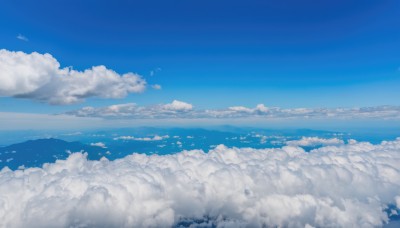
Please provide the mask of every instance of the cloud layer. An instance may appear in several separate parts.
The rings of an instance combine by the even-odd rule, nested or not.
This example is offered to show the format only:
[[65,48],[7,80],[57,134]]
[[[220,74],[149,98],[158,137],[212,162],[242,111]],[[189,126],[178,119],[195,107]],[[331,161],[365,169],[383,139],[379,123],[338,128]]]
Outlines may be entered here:
[[181,101],[175,100],[172,102],[167,104],[163,104],[145,107],[143,106],[139,106],[134,103],[121,104],[117,105],[112,105],[107,107],[99,108],[89,107],[85,107],[79,110],[75,111],[68,112],[67,114],[81,117],[93,117],[116,118],[131,118],[140,119],[144,118],[148,119],[157,118],[174,118],[178,117],[180,118],[184,118],[192,113],[193,105]]
[[289,146],[277,149],[228,148],[222,145],[207,153],[197,150],[162,156],[137,154],[113,161],[105,159],[98,161],[88,161],[82,153],[71,154],[67,160],[60,160],[53,164],[48,164],[43,167],[14,171],[3,169],[0,173],[0,227],[26,227],[34,224],[40,227],[164,227],[192,224],[221,227],[263,227],[372,227],[381,226],[389,220],[385,211],[389,204],[399,207],[400,197],[400,138],[394,141],[390,141],[375,145],[365,142],[323,147],[307,153],[301,148]]
[[400,106],[382,106],[358,108],[317,108],[313,109],[309,108],[299,108],[285,109],[277,107],[267,107],[263,104],[259,104],[254,108],[249,108],[241,106],[230,107],[226,109],[204,110],[195,109],[192,104],[175,100],[169,104],[163,104],[151,106],[140,106],[133,103],[113,105],[112,106],[96,108],[92,107],[85,107],[79,110],[69,112],[66,114],[82,117],[124,118],[136,119],[171,118],[202,119],[256,118],[269,119],[296,119],[300,118],[305,119],[373,119],[387,120],[400,119]]
[[14,52],[3,49],[0,52],[0,96],[8,96],[26,98],[37,100],[53,104],[70,104],[80,102],[89,97],[114,98],[121,98],[126,96],[130,93],[138,93],[144,91],[147,82],[139,75],[132,73],[128,73],[121,75],[112,70],[108,69],[104,66],[95,66],[89,69],[82,71],[77,71],[68,67],[64,68],[60,68],[60,63],[53,57],[49,54],[42,54],[34,52],[30,54],[22,52]]

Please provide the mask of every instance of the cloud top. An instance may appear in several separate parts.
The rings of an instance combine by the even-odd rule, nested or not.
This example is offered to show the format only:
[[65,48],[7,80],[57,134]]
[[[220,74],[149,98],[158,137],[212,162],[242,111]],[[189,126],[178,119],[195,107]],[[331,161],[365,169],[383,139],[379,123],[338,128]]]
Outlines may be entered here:
[[344,144],[344,141],[340,139],[336,138],[332,138],[328,139],[316,137],[302,137],[302,138],[298,140],[294,140],[288,141],[285,143],[290,146],[312,146],[325,145],[323,146],[332,145],[340,145]]
[[184,102],[176,100],[175,99],[172,103],[164,105],[161,107],[165,110],[178,111],[189,111],[193,109],[193,108],[192,104],[191,104]]
[[139,75],[132,73],[128,73],[121,75],[112,70],[108,69],[104,66],[93,66],[92,68],[81,71],[74,70],[70,67],[60,68],[60,64],[54,57],[49,54],[42,54],[35,52],[29,54],[22,52],[15,52],[2,49],[0,52],[0,73],[0,96],[8,96],[32,99],[53,104],[60,105],[71,104],[81,102],[86,98],[92,97],[111,98],[122,98],[131,93],[139,93],[144,91],[146,87],[146,81]]
[[385,141],[377,145],[366,142],[354,142],[350,144],[323,147],[307,153],[299,147],[288,146],[277,149],[228,148],[221,145],[207,153],[197,150],[162,156],[137,154],[113,161],[105,159],[98,161],[88,161],[85,155],[78,153],[70,155],[68,159],[45,165],[41,168],[32,168],[14,171],[3,169],[0,173],[0,226],[9,227],[25,227],[34,224],[41,227],[59,226],[64,227],[167,227],[185,224],[196,224],[200,226],[233,227],[375,227],[388,223],[388,215],[385,211],[389,204],[395,206],[394,210],[399,212],[400,186],[400,138],[394,141]]

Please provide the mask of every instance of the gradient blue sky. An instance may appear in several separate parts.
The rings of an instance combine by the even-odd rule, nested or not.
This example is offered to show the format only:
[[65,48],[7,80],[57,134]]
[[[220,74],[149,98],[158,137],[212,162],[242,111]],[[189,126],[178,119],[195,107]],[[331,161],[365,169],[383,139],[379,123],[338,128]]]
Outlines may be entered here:
[[[58,113],[90,105],[95,107],[121,103],[133,102],[143,105],[172,102],[173,98],[191,103],[198,108],[221,108],[236,105],[253,106],[261,102],[268,106],[293,107],[341,107],[387,105],[400,105],[400,1],[339,0],[331,1],[292,0],[274,1],[177,0],[115,1],[83,0],[53,1],[7,0],[2,2],[0,9],[0,47],[12,51],[51,53],[63,66],[71,66],[79,70],[102,64],[120,73],[132,71],[144,76],[150,84],[161,84],[162,90],[148,89],[144,94],[133,94],[124,99],[87,99],[84,103],[66,106],[54,106],[29,100],[1,97],[1,111],[12,112]],[[24,41],[16,38],[19,33],[30,41]],[[151,76],[149,72],[158,68],[162,69]]]

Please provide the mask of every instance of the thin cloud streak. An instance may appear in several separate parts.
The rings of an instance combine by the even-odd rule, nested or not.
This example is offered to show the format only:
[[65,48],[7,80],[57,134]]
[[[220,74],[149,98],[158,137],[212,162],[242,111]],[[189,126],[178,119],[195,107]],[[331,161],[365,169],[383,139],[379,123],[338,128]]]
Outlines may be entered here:
[[15,37],[18,39],[22,41],[28,42],[29,40],[27,37],[21,34],[19,34]]

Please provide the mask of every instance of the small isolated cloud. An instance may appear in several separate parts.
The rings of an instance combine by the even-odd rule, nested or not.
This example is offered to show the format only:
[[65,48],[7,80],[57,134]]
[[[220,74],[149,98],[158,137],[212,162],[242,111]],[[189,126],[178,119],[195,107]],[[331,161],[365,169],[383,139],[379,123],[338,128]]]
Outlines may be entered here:
[[100,142],[96,142],[98,143],[91,143],[90,145],[92,146],[104,148],[107,148],[105,144],[106,143]]
[[26,42],[29,41],[27,37],[22,35],[23,34],[19,34],[15,37],[18,39]]
[[155,84],[151,86],[153,89],[157,90],[161,90],[162,89],[161,85]]
[[54,57],[49,54],[40,54],[36,52],[29,54],[22,52],[15,52],[2,49],[0,52],[0,96],[7,96],[31,99],[58,105],[72,104],[84,101],[85,98],[93,97],[110,98],[122,98],[131,93],[139,93],[144,91],[146,87],[146,81],[140,76],[131,72],[121,75],[112,70],[100,65],[81,71],[74,70],[70,67],[60,68],[60,64]]
[[344,141],[340,139],[336,138],[324,139],[325,138],[313,137],[302,137],[302,138],[298,140],[294,140],[288,141],[285,143],[290,146],[317,146],[321,145],[325,146],[332,145],[340,145],[344,144]]
[[6,168],[0,172],[0,227],[29,227],[33,224],[38,227],[178,227],[182,226],[219,227],[381,227],[389,221],[387,209],[390,204],[398,214],[400,207],[400,139],[375,145],[365,142],[325,147],[307,152],[298,147],[287,146],[282,148],[263,149],[241,148],[228,148],[221,145],[206,153],[199,150],[187,151],[167,156],[136,154],[112,161],[103,158],[99,161],[89,161],[84,154],[78,153],[71,154],[67,160],[59,160],[55,163],[45,165],[41,168],[28,168],[24,170],[12,171]]
[[151,70],[149,74],[151,75],[149,76],[154,76],[156,73],[161,71],[162,69],[158,67],[159,68],[157,68],[153,70]]
[[164,109],[174,111],[189,111],[193,109],[193,108],[192,104],[191,104],[184,102],[176,100],[175,99],[172,103],[164,105],[163,106]]
[[69,133],[61,134],[64,136],[74,136],[81,135],[84,133],[80,132],[73,132]]
[[260,138],[260,142],[261,144],[265,144],[267,142],[268,136],[257,134],[255,135],[253,135],[255,136],[253,137]]

